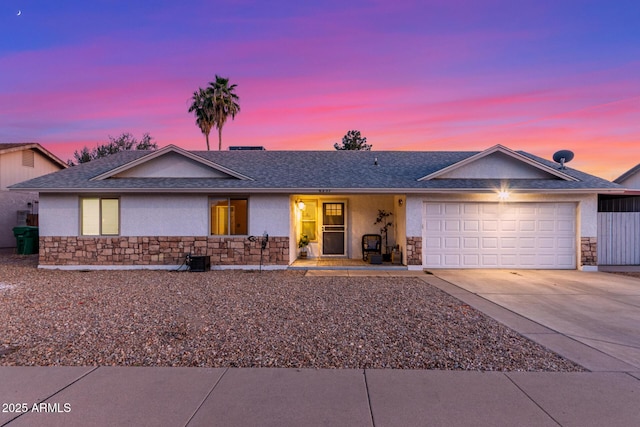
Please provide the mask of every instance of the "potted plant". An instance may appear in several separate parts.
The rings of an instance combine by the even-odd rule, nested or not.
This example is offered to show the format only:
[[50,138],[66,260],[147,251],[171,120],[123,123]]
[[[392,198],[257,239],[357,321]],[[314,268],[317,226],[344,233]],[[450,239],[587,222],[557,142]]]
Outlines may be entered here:
[[389,227],[393,224],[388,218],[394,214],[391,213],[384,210],[378,210],[378,215],[373,225],[380,225],[380,234],[384,237],[385,247],[385,252],[383,255],[383,261],[391,261],[391,255],[388,251],[388,231]]
[[303,234],[300,239],[298,243],[298,247],[300,248],[300,252],[299,254],[300,258],[307,258],[307,247],[309,243],[309,239],[307,235]]

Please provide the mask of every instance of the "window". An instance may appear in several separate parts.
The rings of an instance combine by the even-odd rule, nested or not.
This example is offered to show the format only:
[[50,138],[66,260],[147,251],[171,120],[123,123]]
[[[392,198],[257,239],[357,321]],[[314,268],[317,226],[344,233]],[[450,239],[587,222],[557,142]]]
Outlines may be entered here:
[[96,197],[92,198],[81,198],[81,235],[119,235],[119,199],[115,198],[103,198]]
[[317,241],[317,201],[313,200],[303,200],[304,208],[301,212],[301,235],[307,235],[310,241]]
[[219,198],[210,200],[211,232],[212,235],[248,235],[248,217],[247,213],[248,201],[246,198]]

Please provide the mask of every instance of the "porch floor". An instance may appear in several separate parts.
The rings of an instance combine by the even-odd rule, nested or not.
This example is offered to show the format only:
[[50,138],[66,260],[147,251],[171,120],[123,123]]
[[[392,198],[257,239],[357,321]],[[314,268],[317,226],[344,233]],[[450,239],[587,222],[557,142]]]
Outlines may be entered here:
[[289,266],[289,269],[298,270],[408,270],[407,266],[385,262],[381,264],[370,264],[360,259],[332,258],[311,258],[307,259],[298,259]]

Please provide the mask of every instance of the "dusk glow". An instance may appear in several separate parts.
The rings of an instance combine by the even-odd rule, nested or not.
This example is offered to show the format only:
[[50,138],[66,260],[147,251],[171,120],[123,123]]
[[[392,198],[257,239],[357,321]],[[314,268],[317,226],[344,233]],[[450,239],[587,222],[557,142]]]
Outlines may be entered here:
[[[640,3],[636,0],[525,1],[511,0],[339,1],[306,2],[290,1],[114,1],[104,2],[4,0],[0,6],[0,142],[38,142],[64,160],[71,158],[74,150],[108,141],[108,137],[130,132],[139,138],[148,131],[161,147],[172,143],[187,149],[206,149],[205,140],[187,110],[192,92],[220,75],[237,84],[241,110],[233,122],[229,119],[223,130],[223,150],[230,145],[261,145],[270,150],[331,150],[349,129],[358,129],[375,150],[483,150],[498,143],[550,159],[555,151],[568,148],[576,153],[570,166],[612,180],[640,162]],[[211,133],[212,147],[218,147],[215,130]]]

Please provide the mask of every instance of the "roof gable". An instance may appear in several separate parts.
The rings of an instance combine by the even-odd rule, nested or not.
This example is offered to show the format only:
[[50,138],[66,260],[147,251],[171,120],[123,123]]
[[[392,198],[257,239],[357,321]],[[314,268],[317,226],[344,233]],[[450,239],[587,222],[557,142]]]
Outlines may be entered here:
[[497,145],[418,179],[418,181],[426,181],[434,179],[517,179],[556,180],[577,181],[577,179],[559,170],[540,163],[530,158],[501,145]]
[[170,145],[108,171],[93,178],[92,180],[99,180],[125,178],[209,178],[243,180],[252,180],[252,178],[237,172],[173,145]]
[[629,170],[613,181],[614,182],[619,184],[624,185],[630,188],[640,188],[640,164],[639,164]]
[[52,163],[61,169],[67,168],[68,166],[66,163],[43,147],[37,143],[0,143],[0,154],[4,154],[13,152],[17,151],[32,150],[36,151],[46,158]]

